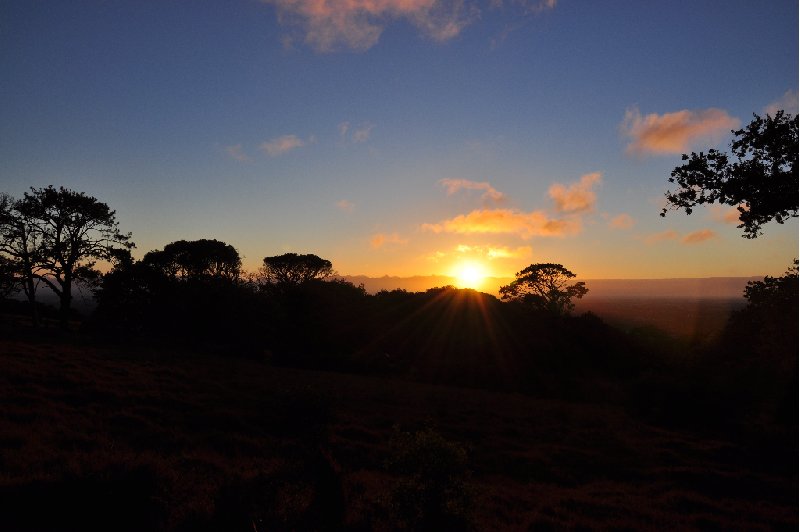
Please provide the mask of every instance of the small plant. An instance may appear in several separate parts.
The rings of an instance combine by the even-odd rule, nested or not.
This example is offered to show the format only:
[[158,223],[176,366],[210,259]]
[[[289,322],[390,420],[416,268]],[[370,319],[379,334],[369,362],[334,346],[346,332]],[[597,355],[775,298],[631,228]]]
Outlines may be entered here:
[[468,482],[470,475],[467,465],[467,452],[460,444],[447,440],[430,427],[414,432],[401,432],[398,428],[390,444],[392,455],[388,463],[389,470],[399,476],[391,492],[389,504],[395,527],[403,529],[458,530],[467,530],[471,528],[472,514],[472,490]]

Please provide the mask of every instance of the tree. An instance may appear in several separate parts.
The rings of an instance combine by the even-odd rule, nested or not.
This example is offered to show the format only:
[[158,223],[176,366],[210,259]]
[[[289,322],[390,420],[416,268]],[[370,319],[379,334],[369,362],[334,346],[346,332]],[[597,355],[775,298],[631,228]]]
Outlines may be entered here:
[[755,114],[752,122],[744,128],[732,132],[735,137],[730,146],[735,161],[731,161],[728,154],[710,148],[707,154],[702,152],[682,155],[682,160],[686,162],[672,171],[668,182],[679,184],[680,189],[665,193],[669,204],[660,212],[663,218],[669,210],[684,209],[688,215],[697,205],[718,203],[737,207],[741,224],[737,226],[744,230],[744,238],[755,238],[761,234],[761,226],[773,220],[781,224],[789,217],[798,217],[798,119],[779,110],[774,116],[767,115],[763,118]]
[[572,298],[581,299],[588,291],[584,282],[569,284],[569,280],[577,276],[560,264],[544,263],[531,265],[516,274],[516,279],[509,284],[500,288],[501,299],[522,302],[530,305],[538,310],[544,311],[560,316],[569,314],[574,308]]
[[230,281],[238,281],[241,271],[241,260],[237,250],[233,246],[214,239],[202,239],[194,241],[179,240],[166,245],[162,251],[151,251],[144,256],[143,262],[155,268],[168,277],[178,279],[222,279]]
[[333,274],[332,265],[330,261],[321,258],[313,254],[300,255],[295,253],[287,253],[283,255],[264,258],[261,272],[267,283],[280,286],[290,286],[304,284],[315,279],[323,279]]
[[0,262],[2,262],[3,285],[8,293],[17,289],[22,288],[30,305],[32,320],[34,327],[38,326],[38,314],[35,297],[38,284],[37,274],[40,268],[38,260],[41,256],[42,238],[30,216],[21,209],[21,201],[16,200],[8,194],[0,193]]
[[44,188],[34,188],[16,203],[15,210],[30,228],[30,234],[36,241],[32,276],[46,284],[59,297],[61,326],[66,327],[71,307],[73,286],[78,282],[93,282],[99,279],[99,272],[94,268],[98,260],[111,260],[119,251],[134,248],[130,233],[124,234],[119,231],[114,211],[94,197],[62,187],[58,189],[50,186]]

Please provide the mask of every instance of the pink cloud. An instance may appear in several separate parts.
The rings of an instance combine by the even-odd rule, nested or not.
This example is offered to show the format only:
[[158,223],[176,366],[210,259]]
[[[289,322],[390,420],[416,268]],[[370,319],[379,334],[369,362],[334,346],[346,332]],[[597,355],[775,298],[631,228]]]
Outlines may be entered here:
[[[711,208],[711,213],[714,220],[729,224],[739,225],[741,222],[740,217],[740,213],[737,207],[729,207],[725,208],[719,205],[713,205]],[[746,211],[746,204],[742,206]]]
[[681,240],[682,243],[687,244],[695,244],[703,242],[717,237],[717,235],[714,231],[707,229],[703,229],[688,234],[684,236]]
[[534,211],[528,213],[510,209],[481,209],[434,224],[422,224],[422,230],[438,233],[479,234],[495,233],[516,234],[522,238],[527,239],[537,236],[558,237],[575,234],[581,231],[581,224],[579,219],[575,218],[561,220],[549,218],[543,211]]
[[610,228],[617,229],[628,229],[632,228],[635,223],[634,219],[630,215],[622,213],[614,217],[609,220],[608,224]]
[[240,162],[247,162],[251,160],[244,152],[241,144],[236,144],[238,145],[226,146],[225,149],[226,153],[232,158]]
[[371,236],[370,243],[371,247],[375,249],[380,249],[388,245],[404,245],[408,243],[408,239],[404,239],[397,233],[386,234],[384,233],[378,233]]
[[570,212],[575,213],[589,211],[593,209],[596,202],[596,195],[592,188],[595,184],[600,182],[602,174],[598,172],[583,175],[579,182],[571,185],[568,187],[558,183],[552,185],[549,189],[549,194],[556,204],[556,209],[560,212]]
[[717,145],[729,131],[738,127],[740,122],[723,110],[714,108],[696,111],[685,110],[659,115],[654,113],[642,116],[636,106],[627,110],[620,130],[631,139],[626,152],[634,154],[680,154],[689,151],[692,146],[702,143]]
[[787,113],[794,115],[798,115],[798,94],[796,90],[790,89],[785,92],[782,97],[772,102],[764,108],[764,113],[774,116],[778,110],[783,110]]
[[437,41],[449,40],[456,36],[478,16],[478,10],[468,6],[461,0],[261,0],[275,6],[278,12],[279,21],[302,28],[305,42],[318,51],[327,52],[343,47],[363,51],[375,45],[387,24],[393,20],[404,19],[416,26],[422,33]]
[[446,188],[448,196],[456,193],[460,190],[483,190],[482,199],[500,203],[506,199],[504,194],[494,188],[487,182],[477,182],[465,179],[458,179],[447,178],[439,180],[439,184]]
[[261,148],[262,150],[272,157],[278,156],[297,148],[305,146],[306,142],[295,135],[285,135],[262,143]]
[[673,230],[669,230],[649,235],[644,239],[645,243],[652,244],[663,241],[676,240],[679,238],[679,234]]

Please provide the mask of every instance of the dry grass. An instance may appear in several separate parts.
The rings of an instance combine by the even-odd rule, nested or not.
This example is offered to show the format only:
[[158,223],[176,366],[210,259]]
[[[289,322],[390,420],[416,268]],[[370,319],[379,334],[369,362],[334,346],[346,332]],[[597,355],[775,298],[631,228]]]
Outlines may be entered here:
[[664,429],[639,422],[617,407],[541,400],[519,395],[426,385],[407,381],[272,367],[262,362],[140,348],[119,349],[62,342],[0,340],[0,513],[4,530],[167,529],[171,530],[392,529],[397,523],[391,510],[391,495],[399,474],[390,468],[393,438],[400,432],[431,427],[446,440],[466,449],[472,508],[468,521],[481,530],[609,528],[675,528],[768,529],[797,527],[797,435],[747,433],[735,436]]

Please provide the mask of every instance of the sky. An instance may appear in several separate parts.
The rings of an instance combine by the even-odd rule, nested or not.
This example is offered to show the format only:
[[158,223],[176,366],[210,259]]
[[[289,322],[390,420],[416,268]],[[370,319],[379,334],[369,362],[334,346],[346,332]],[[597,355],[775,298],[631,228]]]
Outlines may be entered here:
[[673,2],[545,0],[273,0],[120,1],[6,0],[0,6],[0,190],[19,197],[30,187],[63,186],[89,194],[115,208],[121,230],[132,232],[138,258],[177,239],[216,238],[237,247],[247,269],[256,270],[264,257],[290,252],[313,253],[329,260],[340,275],[401,276],[444,274],[509,277],[531,263],[558,262],[583,278],[651,278],[780,275],[798,254],[798,220],[767,225],[758,240],[743,239],[728,206],[660,215],[671,169],[681,164],[681,153],[727,147],[733,130],[778,107],[797,114],[798,66],[798,5],[796,1],[677,1]]

